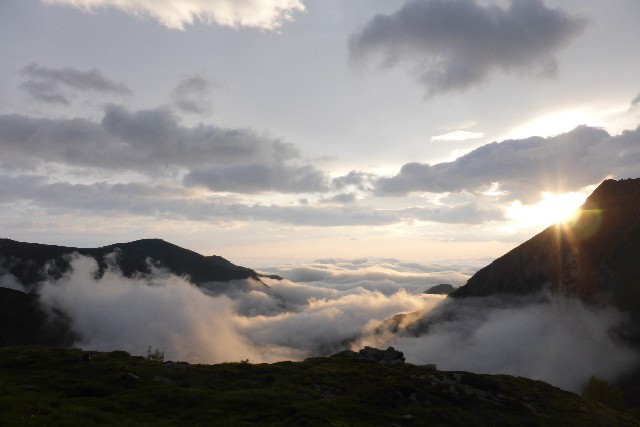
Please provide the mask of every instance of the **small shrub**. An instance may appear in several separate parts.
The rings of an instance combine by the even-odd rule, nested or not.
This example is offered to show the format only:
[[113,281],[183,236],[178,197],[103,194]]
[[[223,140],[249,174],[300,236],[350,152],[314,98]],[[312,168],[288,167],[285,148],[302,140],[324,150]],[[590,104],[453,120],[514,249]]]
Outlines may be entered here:
[[602,404],[611,408],[620,410],[625,409],[622,391],[618,387],[609,385],[607,381],[592,375],[589,381],[582,391],[581,395],[585,398]]
[[165,353],[157,348],[153,349],[150,345],[147,350],[147,354],[146,358],[151,361],[158,362],[164,362],[164,357]]

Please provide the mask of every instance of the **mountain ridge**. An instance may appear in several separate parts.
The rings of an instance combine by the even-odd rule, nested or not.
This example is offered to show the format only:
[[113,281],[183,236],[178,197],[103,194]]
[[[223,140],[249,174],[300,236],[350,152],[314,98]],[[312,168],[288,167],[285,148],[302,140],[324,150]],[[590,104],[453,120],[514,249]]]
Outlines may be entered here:
[[[210,294],[220,294],[230,291],[246,292],[253,286],[269,287],[262,282],[258,273],[251,269],[235,265],[221,256],[205,256],[159,239],[143,239],[125,243],[117,243],[96,248],[82,248],[22,242],[0,237],[0,277],[8,273],[10,288],[0,286],[0,347],[5,346],[31,344],[66,347],[72,345],[79,338],[72,330],[66,314],[43,306],[38,295],[39,284],[45,281],[58,280],[71,270],[71,262],[74,254],[94,258],[99,266],[95,278],[101,277],[107,269],[115,267],[126,277],[143,276],[150,273],[154,266],[166,269],[173,274],[184,277]],[[243,281],[234,283],[230,281]]]
[[16,277],[20,283],[28,288],[50,277],[57,279],[69,269],[70,265],[67,256],[75,253],[93,258],[98,262],[99,270],[97,274],[101,275],[108,264],[107,256],[115,252],[117,256],[117,266],[126,277],[131,277],[137,274],[147,274],[151,271],[147,261],[151,260],[175,274],[181,276],[187,275],[197,286],[209,282],[227,282],[233,280],[252,279],[260,282],[260,275],[252,269],[235,265],[221,256],[205,256],[160,239],[142,239],[124,243],[117,243],[95,248],[83,248],[22,242],[10,239],[0,238],[0,268]]
[[640,283],[637,279],[640,272],[640,179],[604,180],[578,210],[578,217],[574,221],[552,225],[475,273],[466,283],[451,294],[452,298],[478,297],[499,294],[511,294],[524,295],[546,290],[560,292],[566,295],[578,297],[586,301],[603,303],[610,301],[623,310],[640,314]]

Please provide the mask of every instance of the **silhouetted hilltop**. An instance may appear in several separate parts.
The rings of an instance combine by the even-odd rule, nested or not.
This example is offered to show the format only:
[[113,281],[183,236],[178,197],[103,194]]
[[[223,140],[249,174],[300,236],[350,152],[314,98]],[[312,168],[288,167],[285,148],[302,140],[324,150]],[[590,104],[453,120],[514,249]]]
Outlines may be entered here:
[[75,253],[94,258],[99,266],[98,277],[102,274],[110,263],[114,263],[125,277],[149,274],[151,269],[150,263],[180,276],[188,276],[190,281],[214,293],[223,293],[228,290],[242,291],[247,289],[246,283],[227,285],[228,281],[240,279],[255,279],[260,287],[260,277],[254,270],[236,265],[219,256],[205,256],[158,239],[147,239],[126,243],[119,243],[98,248],[81,248],[20,242],[8,239],[0,239],[0,276],[9,273],[15,277],[15,281],[22,285],[28,293],[0,286],[0,346],[31,344],[58,346],[69,346],[78,338],[71,331],[69,322],[64,313],[45,310],[41,305],[37,293],[37,284],[48,279],[58,279],[70,269],[70,255]]
[[579,217],[571,223],[553,225],[480,270],[468,280],[467,284],[450,294],[457,298],[501,294],[526,294],[548,289],[594,302],[613,301],[618,307],[640,315],[640,179],[606,180],[596,189],[579,210]]
[[107,265],[107,256],[116,252],[116,264],[127,278],[137,274],[150,273],[149,260],[179,276],[188,275],[194,284],[201,284],[209,282],[226,282],[231,280],[252,278],[259,281],[259,276],[254,270],[236,265],[219,256],[205,256],[159,239],[146,239],[125,243],[118,243],[98,248],[80,248],[20,242],[8,239],[0,239],[0,267],[13,275],[24,285],[28,286],[44,280],[47,276],[57,278],[69,269],[69,261],[67,255],[75,253],[92,257],[99,263],[101,273]]
[[453,286],[449,284],[439,284],[429,288],[429,289],[423,292],[423,293],[427,294],[446,295],[447,295],[453,292],[456,288]]
[[[0,376],[2,383],[0,398],[0,425],[74,425],[269,426],[508,426],[640,426],[633,412],[612,409],[542,382],[504,375],[485,375],[437,370],[435,366],[415,366],[394,358],[402,353],[366,348],[357,353],[271,364],[227,363],[214,365],[190,364],[131,356],[124,351],[102,352],[29,347],[0,348]],[[371,358],[371,354],[382,355],[382,361]],[[384,364],[387,354],[395,359]]]

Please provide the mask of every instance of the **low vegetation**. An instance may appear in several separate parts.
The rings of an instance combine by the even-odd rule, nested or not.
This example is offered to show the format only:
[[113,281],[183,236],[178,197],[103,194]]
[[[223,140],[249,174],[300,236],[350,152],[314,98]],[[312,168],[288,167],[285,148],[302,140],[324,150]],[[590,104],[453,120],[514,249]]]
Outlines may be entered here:
[[0,426],[36,426],[53,425],[76,426],[100,425],[137,426],[195,426],[199,425],[250,426],[389,426],[418,425],[441,426],[607,426],[611,425],[640,426],[640,422],[629,413],[618,411],[539,381],[507,376],[438,371],[432,366],[419,366],[403,363],[383,363],[351,357],[338,356],[272,364],[228,363],[213,365],[192,365],[188,363],[163,361],[158,357],[136,357],[122,351],[106,353],[24,346],[0,348]]

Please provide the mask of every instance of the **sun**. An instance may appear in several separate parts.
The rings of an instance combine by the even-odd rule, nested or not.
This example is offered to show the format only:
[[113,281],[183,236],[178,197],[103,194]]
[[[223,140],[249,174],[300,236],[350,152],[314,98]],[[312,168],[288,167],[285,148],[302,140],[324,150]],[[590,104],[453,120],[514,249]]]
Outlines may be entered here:
[[506,210],[506,216],[514,222],[517,228],[546,227],[553,224],[566,222],[574,218],[577,213],[577,208],[584,203],[587,196],[583,193],[577,192],[558,194],[543,192],[542,199],[538,203],[531,205],[525,205],[518,201],[513,202]]

